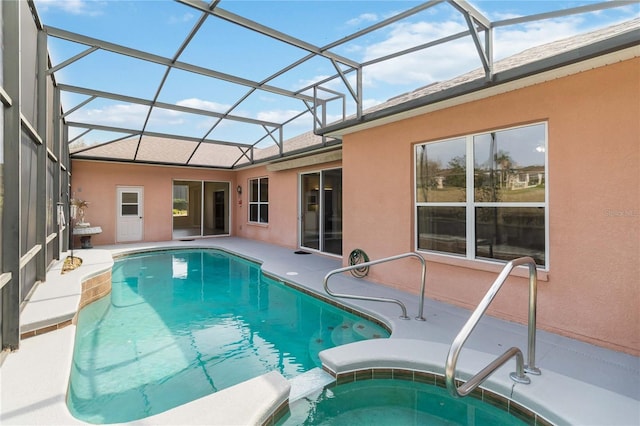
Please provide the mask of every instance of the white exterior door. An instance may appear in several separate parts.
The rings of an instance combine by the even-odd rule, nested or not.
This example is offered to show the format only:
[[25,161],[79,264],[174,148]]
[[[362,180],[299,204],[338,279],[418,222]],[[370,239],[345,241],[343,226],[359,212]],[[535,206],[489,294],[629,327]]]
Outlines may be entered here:
[[117,242],[128,242],[141,241],[143,238],[143,187],[117,187]]

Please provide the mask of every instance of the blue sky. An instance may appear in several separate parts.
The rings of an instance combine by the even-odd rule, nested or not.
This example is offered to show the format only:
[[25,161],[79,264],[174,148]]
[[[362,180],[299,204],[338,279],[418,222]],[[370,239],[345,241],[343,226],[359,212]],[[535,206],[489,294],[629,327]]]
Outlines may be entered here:
[[[197,10],[169,0],[90,0],[34,0],[43,24],[171,58],[201,15]],[[251,1],[223,0],[218,7],[321,47],[359,30],[421,3],[408,1]],[[209,18],[178,60],[258,82],[306,55],[304,51],[218,19]],[[480,67],[481,63],[470,38],[466,38],[366,68],[363,75],[363,95],[365,107],[381,103],[389,98],[431,83],[448,79]],[[462,15],[446,2],[331,50],[335,53],[359,62],[364,62],[400,49],[438,39],[468,29]],[[101,51],[97,51],[55,73],[58,82],[152,100],[165,71],[165,67]],[[638,17],[640,12],[639,2],[623,7],[495,29],[494,59],[498,60],[534,46]],[[247,93],[248,88],[182,71],[172,70],[159,96],[159,101],[227,113],[239,97]],[[90,122],[125,128],[139,128],[145,121],[148,108],[120,101],[96,100],[67,117],[69,121]],[[230,114],[269,121],[280,122],[303,108],[301,101],[258,90]],[[470,3],[493,21],[589,4],[594,2],[582,1],[503,1],[477,0]],[[210,117],[196,116],[155,108],[147,126],[148,130],[201,137],[209,130],[215,120]],[[267,83],[294,91],[337,72],[329,60],[316,58]],[[252,143],[264,136],[265,129],[240,123],[225,123],[207,137],[214,139]],[[50,38],[49,49],[54,65],[84,50],[86,46]],[[308,115],[285,127],[285,138],[311,129],[311,119]],[[104,141],[120,136],[111,132],[92,132],[82,138],[85,143]],[[87,97],[65,93],[62,106],[68,110]],[[330,119],[339,118],[342,104],[336,103],[329,111]],[[346,93],[345,86],[336,79],[325,86]],[[348,102],[348,114],[353,113],[353,102]],[[80,131],[72,130],[72,137]]]

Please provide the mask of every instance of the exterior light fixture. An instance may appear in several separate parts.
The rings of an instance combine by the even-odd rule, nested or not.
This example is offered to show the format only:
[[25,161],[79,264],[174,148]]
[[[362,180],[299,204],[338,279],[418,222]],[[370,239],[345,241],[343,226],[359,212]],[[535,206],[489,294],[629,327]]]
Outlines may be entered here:
[[242,188],[239,184],[236,189],[236,190],[238,194],[242,194]]

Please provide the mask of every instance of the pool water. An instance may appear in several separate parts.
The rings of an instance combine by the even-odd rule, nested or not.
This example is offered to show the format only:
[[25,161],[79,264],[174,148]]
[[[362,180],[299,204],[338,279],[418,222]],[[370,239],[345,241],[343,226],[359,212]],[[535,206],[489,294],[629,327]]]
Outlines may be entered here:
[[279,426],[309,426],[313,425],[332,426],[351,426],[355,425],[380,426],[466,425],[485,426],[506,425],[518,426],[530,424],[501,409],[470,397],[457,399],[450,396],[445,388],[412,381],[393,379],[370,379],[326,388],[315,395],[297,400],[290,405],[290,411],[275,424]]
[[79,314],[69,390],[67,400],[70,410],[75,417],[91,423],[107,423],[126,422],[150,416],[274,370],[290,378],[321,365],[317,352],[337,345],[370,338],[388,337],[389,333],[382,327],[264,276],[257,264],[215,250],[176,250],[129,256],[115,262],[112,272],[112,294],[84,308]]

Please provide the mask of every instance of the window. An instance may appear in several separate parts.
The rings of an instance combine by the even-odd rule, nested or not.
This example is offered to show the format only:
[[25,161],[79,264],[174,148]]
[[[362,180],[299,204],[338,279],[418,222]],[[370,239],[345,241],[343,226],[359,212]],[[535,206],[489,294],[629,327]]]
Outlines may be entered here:
[[415,152],[416,243],[418,250],[433,251],[463,256],[469,259],[487,259],[508,261],[521,256],[531,256],[540,266],[546,266],[547,255],[546,152],[546,123],[532,125],[417,145]]
[[249,181],[250,194],[249,192],[249,221],[259,223],[268,223],[269,214],[268,207],[268,190],[269,178],[256,178]]

